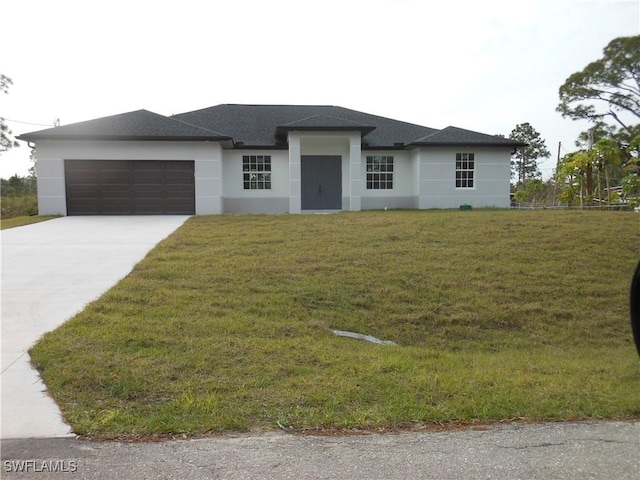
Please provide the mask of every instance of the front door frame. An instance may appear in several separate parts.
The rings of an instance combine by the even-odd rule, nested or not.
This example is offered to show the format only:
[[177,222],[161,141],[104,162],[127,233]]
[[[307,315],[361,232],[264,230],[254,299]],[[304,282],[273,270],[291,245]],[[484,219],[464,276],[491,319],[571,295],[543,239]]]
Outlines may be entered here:
[[301,210],[305,211],[314,210],[342,210],[342,155],[301,155]]

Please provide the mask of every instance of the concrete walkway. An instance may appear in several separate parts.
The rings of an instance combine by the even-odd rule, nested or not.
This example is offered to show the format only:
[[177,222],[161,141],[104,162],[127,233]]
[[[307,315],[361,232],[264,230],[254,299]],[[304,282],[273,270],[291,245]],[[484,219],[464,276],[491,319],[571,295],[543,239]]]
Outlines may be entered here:
[[71,434],[70,427],[62,421],[58,407],[44,391],[45,387],[37,373],[30,365],[27,351],[43,334],[56,328],[78,312],[129,273],[132,269],[158,242],[166,237],[186,221],[187,216],[137,216],[133,217],[65,217],[31,225],[5,230],[0,233],[2,268],[0,290],[2,295],[1,356],[1,396],[0,439],[17,438],[58,437]]

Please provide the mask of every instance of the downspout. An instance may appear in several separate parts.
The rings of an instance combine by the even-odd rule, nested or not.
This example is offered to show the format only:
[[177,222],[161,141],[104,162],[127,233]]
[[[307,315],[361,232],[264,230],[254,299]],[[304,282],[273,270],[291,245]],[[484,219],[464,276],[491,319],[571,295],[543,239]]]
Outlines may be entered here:
[[33,160],[34,164],[34,170],[36,178],[37,178],[37,161],[36,148],[36,144],[31,142],[32,141],[27,141],[27,147],[31,149],[31,153],[30,156]]

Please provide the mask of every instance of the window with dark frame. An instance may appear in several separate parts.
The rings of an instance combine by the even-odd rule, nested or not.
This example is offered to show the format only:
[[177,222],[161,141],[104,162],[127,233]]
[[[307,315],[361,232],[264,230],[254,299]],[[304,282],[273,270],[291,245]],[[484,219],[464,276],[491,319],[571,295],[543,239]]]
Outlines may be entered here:
[[455,170],[456,188],[474,188],[474,176],[475,166],[474,153],[456,153],[456,172]]
[[271,189],[271,159],[270,155],[245,155],[243,158],[243,186],[245,190],[260,189]]
[[393,156],[379,155],[367,156],[366,163],[366,188],[370,190],[385,189],[393,189],[393,173],[394,169],[393,160]]

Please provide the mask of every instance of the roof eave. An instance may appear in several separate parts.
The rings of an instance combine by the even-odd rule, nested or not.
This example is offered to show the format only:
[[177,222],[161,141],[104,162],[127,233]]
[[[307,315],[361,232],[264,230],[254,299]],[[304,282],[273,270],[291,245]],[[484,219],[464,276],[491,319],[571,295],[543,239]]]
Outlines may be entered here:
[[363,137],[372,132],[377,127],[365,126],[307,126],[309,127],[301,126],[278,126],[276,129],[276,135],[299,131],[304,132],[341,132],[360,131]]
[[503,147],[514,148],[526,146],[529,144],[518,143],[516,142],[512,143],[486,142],[444,142],[413,142],[407,145],[410,147],[419,147],[426,146],[424,147],[435,146],[470,147]]
[[137,141],[222,141],[233,140],[228,136],[156,136],[124,135],[33,135],[25,134],[15,137],[19,140],[30,142],[34,142],[46,140],[49,141]]
[[405,150],[410,148],[410,145],[406,145],[403,143],[396,143],[392,145],[362,145],[360,149],[364,151],[387,150]]

